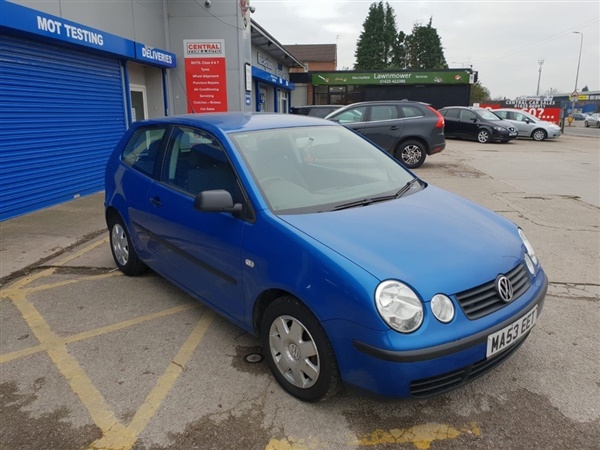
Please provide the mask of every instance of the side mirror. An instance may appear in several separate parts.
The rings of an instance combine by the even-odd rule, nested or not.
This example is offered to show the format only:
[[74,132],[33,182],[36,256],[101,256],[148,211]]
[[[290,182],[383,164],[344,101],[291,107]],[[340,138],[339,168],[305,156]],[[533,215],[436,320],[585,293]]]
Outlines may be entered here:
[[196,210],[207,212],[228,212],[234,214],[238,214],[242,212],[242,204],[238,203],[234,204],[230,192],[222,189],[216,190],[202,191],[195,197],[194,206]]

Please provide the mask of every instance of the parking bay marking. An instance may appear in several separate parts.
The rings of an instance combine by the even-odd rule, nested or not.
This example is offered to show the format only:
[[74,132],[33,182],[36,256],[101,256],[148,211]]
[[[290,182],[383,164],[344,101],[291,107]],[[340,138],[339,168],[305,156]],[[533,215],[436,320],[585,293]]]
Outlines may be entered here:
[[[40,313],[27,299],[28,295],[34,292],[59,287],[81,281],[108,277],[113,274],[105,274],[83,278],[73,281],[54,283],[31,288],[26,287],[32,282],[51,275],[55,272],[55,268],[50,268],[19,280],[8,288],[0,290],[0,297],[10,299],[41,344],[37,346],[0,356],[0,363],[11,361],[37,352],[46,351],[53,363],[69,383],[71,389],[75,392],[97,426],[101,429],[103,437],[90,444],[90,448],[111,448],[128,449],[132,448],[139,436],[168,394],[214,319],[215,313],[205,308],[198,323],[143,403],[128,426],[121,424],[102,395],[73,356],[67,351],[67,344],[99,335],[194,307],[196,305],[184,305],[167,310],[89,331],[65,338],[56,335]],[[58,262],[56,266],[63,265],[109,241],[105,239],[88,246]]]

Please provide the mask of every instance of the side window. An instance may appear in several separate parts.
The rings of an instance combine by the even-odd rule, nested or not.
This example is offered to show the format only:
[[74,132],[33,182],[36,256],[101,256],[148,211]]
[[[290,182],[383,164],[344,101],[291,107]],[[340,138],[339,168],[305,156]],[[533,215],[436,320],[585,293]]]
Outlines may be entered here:
[[514,114],[514,118],[515,120],[525,122],[526,120],[526,116],[525,116],[521,113],[512,113]]
[[461,122],[473,122],[477,120],[477,116],[472,112],[467,110],[461,110],[460,114],[460,118]]
[[449,110],[445,110],[443,115],[444,115],[445,118],[454,119],[458,119],[459,117],[459,111],[461,110],[455,109],[447,109]]
[[371,112],[370,121],[377,121],[395,119],[399,116],[395,106],[383,105],[377,105],[371,107]]
[[504,119],[511,119],[508,112],[506,111],[492,111],[501,118]]
[[124,150],[122,156],[122,161],[133,168],[147,175],[152,176],[154,172],[154,168],[157,161],[161,142],[165,132],[165,128],[142,128],[137,130],[133,135]]
[[364,121],[364,117],[366,112],[366,107],[358,107],[343,112],[335,116],[334,119],[337,119],[341,123],[349,123],[360,122]]
[[404,116],[404,117],[408,118],[413,117],[422,117],[423,115],[422,111],[417,107],[409,105],[404,105],[402,106],[401,106]]
[[241,195],[234,170],[227,157],[224,149],[218,140],[210,134],[201,130],[180,127],[174,130],[172,137],[168,143],[165,162],[161,179],[164,183],[179,189],[194,196],[203,191],[211,190],[224,189],[230,192],[235,202],[241,201]]

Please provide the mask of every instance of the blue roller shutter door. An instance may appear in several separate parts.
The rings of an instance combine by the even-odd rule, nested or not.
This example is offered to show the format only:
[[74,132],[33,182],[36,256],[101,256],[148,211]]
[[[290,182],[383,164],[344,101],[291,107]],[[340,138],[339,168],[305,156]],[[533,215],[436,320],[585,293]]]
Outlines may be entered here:
[[126,129],[124,94],[121,66],[118,60],[61,46],[0,34],[0,172],[0,221],[101,190],[104,185],[104,168],[110,153]]

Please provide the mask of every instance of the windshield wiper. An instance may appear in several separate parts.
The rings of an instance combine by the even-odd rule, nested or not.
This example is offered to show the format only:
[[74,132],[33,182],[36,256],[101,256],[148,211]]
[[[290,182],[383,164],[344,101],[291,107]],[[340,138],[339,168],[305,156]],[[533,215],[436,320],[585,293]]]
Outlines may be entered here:
[[408,192],[419,179],[415,178],[408,182],[400,189],[393,195],[389,195],[369,198],[365,198],[342,204],[337,205],[332,209],[338,210],[356,207],[361,206],[365,206],[369,205],[373,203],[391,200],[399,198]]
[[401,197],[409,191],[419,180],[418,178],[414,178],[405,184],[402,188],[397,191],[394,197],[396,198],[400,198]]

